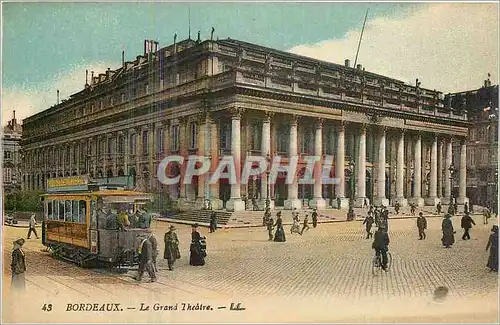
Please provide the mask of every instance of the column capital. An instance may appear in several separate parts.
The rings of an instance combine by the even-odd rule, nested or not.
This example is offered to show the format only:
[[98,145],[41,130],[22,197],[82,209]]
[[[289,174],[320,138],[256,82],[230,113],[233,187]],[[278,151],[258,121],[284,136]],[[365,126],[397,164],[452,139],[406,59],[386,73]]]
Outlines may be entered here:
[[346,126],[350,123],[349,122],[342,120],[340,120],[338,125],[339,131],[345,131]]
[[387,131],[389,129],[385,126],[379,126],[379,131],[381,135],[383,134],[384,136]]
[[293,113],[290,117],[290,122],[292,126],[297,126],[301,118],[301,116],[294,114]]
[[317,118],[316,121],[316,128],[323,128],[324,118]]
[[186,116],[182,116],[178,118],[178,119],[180,125],[182,124],[186,124],[188,120],[188,117]]
[[367,128],[367,124],[363,123],[359,126],[361,126],[361,132],[362,134],[366,134]]
[[166,119],[164,120],[162,120],[161,123],[163,126],[168,127],[170,126],[171,122],[170,120]]
[[264,124],[265,123],[270,123],[272,119],[275,115],[275,113],[276,112],[269,111],[265,112]]
[[245,109],[240,107],[234,107],[232,108],[231,108],[227,111],[231,114],[231,118],[234,119],[241,119],[243,114],[245,111]]

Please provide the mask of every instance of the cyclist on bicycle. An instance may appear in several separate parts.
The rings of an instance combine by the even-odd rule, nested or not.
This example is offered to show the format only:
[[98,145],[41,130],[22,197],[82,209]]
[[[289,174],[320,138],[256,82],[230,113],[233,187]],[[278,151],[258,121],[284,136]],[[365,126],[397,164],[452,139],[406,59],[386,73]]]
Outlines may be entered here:
[[382,223],[377,230],[374,235],[374,241],[371,248],[375,249],[376,255],[378,258],[382,257],[382,264],[381,266],[384,271],[387,271],[387,267],[388,259],[387,255],[389,242],[390,242],[386,227],[383,223]]

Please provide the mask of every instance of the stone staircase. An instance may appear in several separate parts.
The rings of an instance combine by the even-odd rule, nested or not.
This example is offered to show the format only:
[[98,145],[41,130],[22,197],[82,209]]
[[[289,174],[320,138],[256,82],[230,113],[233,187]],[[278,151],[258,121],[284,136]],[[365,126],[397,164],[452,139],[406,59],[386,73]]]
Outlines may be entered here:
[[[210,216],[213,211],[207,210],[189,210],[174,215],[170,215],[166,218],[158,218],[158,220],[162,220],[181,223],[192,224],[197,223],[201,226],[209,226],[210,222]],[[223,211],[215,211],[217,218],[217,224],[222,226],[227,225],[232,214],[231,212]]]

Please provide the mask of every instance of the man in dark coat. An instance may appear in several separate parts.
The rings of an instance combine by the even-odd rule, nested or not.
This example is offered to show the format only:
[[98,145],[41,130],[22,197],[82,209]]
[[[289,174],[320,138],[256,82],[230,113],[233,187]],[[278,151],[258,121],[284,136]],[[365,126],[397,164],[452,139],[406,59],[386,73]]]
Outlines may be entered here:
[[494,225],[491,230],[492,232],[490,235],[488,243],[486,247],[486,250],[490,249],[489,257],[488,259],[487,266],[491,271],[498,272],[499,261],[498,260],[498,226]]
[[272,241],[273,239],[273,231],[274,221],[272,217],[273,216],[269,216],[266,221],[266,225],[268,233],[269,239],[269,241]]
[[413,203],[411,203],[410,206],[410,211],[412,215],[415,215],[416,207],[417,206]]
[[150,282],[155,282],[156,278],[155,269],[153,263],[153,247],[151,241],[149,240],[149,236],[143,237],[139,246],[139,262],[138,275],[134,280],[141,281],[143,275],[145,270],[147,271],[150,277]]
[[368,239],[374,235],[371,233],[371,229],[374,222],[374,218],[372,216],[372,212],[368,212],[368,215],[363,222],[364,225],[366,225],[366,231],[367,235],[366,239]]
[[417,219],[417,226],[419,233],[419,240],[426,239],[426,236],[425,231],[427,227],[427,221],[422,212],[419,212],[419,216]]
[[462,218],[461,221],[461,228],[465,229],[464,230],[464,235],[463,233],[462,239],[465,240],[470,239],[470,234],[469,232],[472,227],[472,225],[476,225],[474,221],[468,212],[466,212]]
[[309,230],[311,228],[308,225],[308,214],[306,214],[303,221],[303,226],[301,230],[300,234],[303,235],[303,233],[305,230]]
[[374,241],[372,244],[372,248],[375,249],[377,258],[378,257],[382,256],[382,264],[381,266],[384,271],[387,271],[387,267],[388,259],[387,254],[388,250],[388,246],[390,242],[388,234],[386,230],[386,228],[385,230],[382,224],[377,230],[374,235]]
[[451,219],[451,215],[447,214],[444,219],[442,223],[442,231],[443,235],[442,239],[442,243],[446,248],[450,248],[454,243],[455,242],[454,235],[455,233]]
[[314,228],[318,227],[317,226],[318,216],[317,209],[313,209],[312,216],[313,229]]
[[437,214],[441,214],[442,210],[442,205],[440,201],[439,204],[438,202],[436,209],[437,207]]
[[268,222],[268,220],[271,216],[270,208],[266,207],[263,217],[263,224],[261,225],[266,226]]
[[13,289],[17,291],[21,291],[21,292],[25,290],[25,275],[26,267],[25,258],[25,254],[22,247],[26,241],[22,238],[21,238],[13,242],[14,247],[13,247],[11,267],[12,275],[12,280],[11,285]]
[[210,233],[212,233],[216,231],[217,227],[217,216],[215,212],[216,211],[212,211],[211,213],[210,220]]
[[201,266],[205,265],[206,249],[206,245],[205,238],[201,236],[197,229],[198,225],[195,223],[192,227],[192,241],[190,247],[190,265],[195,266]]
[[158,243],[156,238],[152,232],[148,238],[149,242],[150,241],[152,248],[152,258],[153,266],[156,272],[158,271],[157,263],[158,249]]
[[175,232],[176,228],[173,225],[169,227],[169,231],[165,233],[164,240],[165,245],[164,254],[164,259],[166,259],[168,263],[169,270],[172,272],[175,261],[180,258],[179,241],[176,233]]
[[469,212],[468,204],[466,201],[464,204],[464,214],[470,213]]

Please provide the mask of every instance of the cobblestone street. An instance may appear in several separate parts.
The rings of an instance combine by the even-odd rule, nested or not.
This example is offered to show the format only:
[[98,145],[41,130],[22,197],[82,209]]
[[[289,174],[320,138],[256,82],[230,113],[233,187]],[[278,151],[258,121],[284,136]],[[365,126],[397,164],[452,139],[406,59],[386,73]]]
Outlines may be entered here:
[[[81,269],[69,263],[56,260],[43,251],[40,241],[31,239],[26,243],[28,294],[40,298],[42,302],[63,299],[78,302],[91,299],[120,299],[134,303],[139,300],[180,302],[185,301],[240,301],[247,306],[271,301],[290,306],[318,306],[333,300],[338,307],[349,302],[354,309],[365,301],[394,301],[391,306],[397,303],[422,301],[431,302],[434,289],[439,286],[449,287],[449,300],[477,302],[485,318],[477,319],[495,321],[498,310],[497,304],[498,274],[489,272],[485,265],[488,255],[485,249],[491,225],[483,225],[480,217],[475,216],[477,226],[473,228],[471,241],[461,241],[462,230],[458,228],[460,223],[456,216],[453,221],[456,232],[456,244],[449,250],[441,246],[440,218],[428,218],[429,229],[426,240],[419,240],[414,219],[391,220],[389,226],[393,264],[390,272],[373,276],[371,266],[372,255],[371,240],[365,239],[364,226],[359,222],[344,222],[323,224],[300,235],[291,235],[287,225],[287,243],[268,242],[265,228],[220,230],[210,235],[205,227],[200,230],[207,238],[207,264],[202,267],[189,266],[190,227],[177,225],[182,255],[173,272],[167,270],[166,261],[159,260],[159,281],[151,284],[145,280],[138,285],[132,278],[137,272],[132,270],[125,274],[101,270]],[[4,257],[4,298],[8,293],[10,278],[10,247],[13,239],[25,235],[25,229],[4,227],[5,252]],[[288,307],[288,311],[279,317],[275,314],[262,315],[236,321],[290,321],[294,319],[313,321],[307,313]],[[315,321],[332,321],[351,318],[340,313],[323,315],[321,309],[314,314]],[[163,251],[163,236],[168,224],[159,222],[152,225],[160,244],[160,257]],[[372,313],[354,321],[381,321]],[[193,319],[180,317],[169,321],[193,321]],[[166,321],[164,314],[153,316]],[[461,313],[458,308],[447,311]],[[222,321],[211,313],[214,321]],[[149,321],[138,317],[136,321]],[[290,318],[294,311],[297,318]],[[409,321],[401,315],[400,320]],[[126,319],[136,320],[135,316]],[[64,302],[59,309],[64,309]]]

